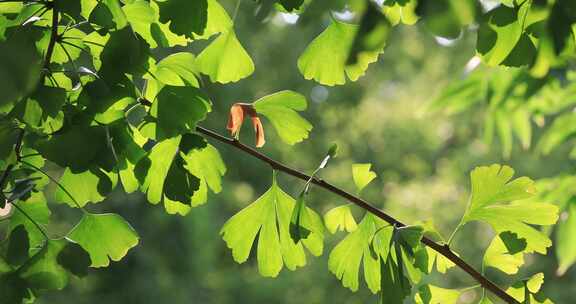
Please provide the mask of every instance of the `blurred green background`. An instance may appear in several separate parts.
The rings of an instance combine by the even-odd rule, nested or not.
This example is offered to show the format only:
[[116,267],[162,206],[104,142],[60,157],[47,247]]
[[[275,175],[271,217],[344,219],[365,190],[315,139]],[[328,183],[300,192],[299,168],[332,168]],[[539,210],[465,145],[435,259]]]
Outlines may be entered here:
[[[210,85],[207,90],[214,103],[214,111],[204,125],[224,134],[228,110],[232,103],[240,101],[250,102],[264,95],[288,88],[308,96],[309,108],[303,115],[314,124],[310,139],[296,146],[287,146],[278,140],[271,126],[265,121],[267,143],[261,151],[298,169],[311,173],[333,141],[340,145],[340,154],[320,175],[325,179],[352,192],[351,164],[370,162],[379,176],[363,193],[364,197],[407,224],[432,218],[443,235],[448,236],[464,211],[469,189],[468,173],[475,166],[497,163],[510,164],[519,174],[539,179],[570,171],[574,164],[564,153],[556,153],[543,158],[516,145],[511,159],[503,159],[499,144],[487,145],[482,141],[482,111],[450,117],[426,114],[426,105],[449,83],[463,76],[464,66],[474,54],[475,32],[466,32],[456,41],[438,40],[420,26],[400,26],[393,32],[385,52],[359,81],[338,87],[326,87],[302,79],[295,62],[306,46],[329,23],[328,15],[320,9],[311,9],[298,20],[292,15],[276,13],[261,21],[255,16],[255,3],[244,0],[236,20],[238,37],[256,62],[256,72],[247,79],[231,85]],[[207,204],[196,208],[186,217],[166,215],[162,207],[149,204],[141,194],[127,195],[118,190],[105,204],[88,206],[92,210],[117,212],[126,218],[140,234],[142,243],[123,260],[104,270],[94,270],[85,279],[76,279],[64,291],[47,294],[38,303],[376,303],[378,297],[362,286],[356,294],[344,288],[327,269],[328,253],[344,233],[327,236],[325,251],[321,258],[309,257],[309,265],[293,272],[284,269],[277,279],[263,278],[258,274],[254,258],[241,265],[235,263],[218,232],[225,221],[264,192],[270,184],[272,173],[270,167],[229,147],[212,142],[219,149],[228,168],[222,193],[210,196]],[[548,256],[530,256],[522,273],[530,274],[544,270],[547,278],[544,291],[557,303],[573,303],[576,270],[572,269],[560,278],[555,273],[557,263],[551,249]],[[468,225],[457,236],[454,247],[471,264],[478,266],[493,233],[487,225]],[[309,206],[321,213],[345,201],[321,189],[313,189]],[[464,287],[476,284],[457,268],[445,275],[429,278],[439,286]],[[52,212],[64,231],[79,215],[63,206]],[[302,182],[280,174],[280,185],[293,196],[302,186]],[[473,303],[478,300],[477,294],[470,292],[461,296],[460,303]],[[253,144],[252,130],[245,125],[241,140]],[[229,12],[233,11],[236,1],[222,1]],[[192,50],[200,50],[206,42],[191,45]],[[354,210],[357,221],[362,217],[362,210]],[[496,282],[500,279],[496,273],[488,273]]]

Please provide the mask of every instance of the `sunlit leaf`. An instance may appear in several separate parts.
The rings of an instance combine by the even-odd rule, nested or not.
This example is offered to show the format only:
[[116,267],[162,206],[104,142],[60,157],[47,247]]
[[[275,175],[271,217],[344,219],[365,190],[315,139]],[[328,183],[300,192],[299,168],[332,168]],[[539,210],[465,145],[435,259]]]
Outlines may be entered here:
[[193,34],[193,39],[207,39],[216,34],[225,32],[229,30],[233,25],[232,21],[227,12],[217,0],[207,0],[207,20],[203,35]]
[[[117,180],[115,175],[109,174],[97,168],[78,173],[71,172],[70,169],[66,169],[59,181],[59,182],[66,190],[79,204],[82,207],[89,203],[98,203],[105,199],[108,194],[114,189]],[[77,207],[73,201],[63,189],[59,188],[54,192],[54,199],[58,202],[67,204],[72,207]]]
[[[50,209],[48,207],[47,202],[42,192],[31,193],[29,198],[17,202],[18,206],[29,216],[40,225],[45,227],[48,225],[51,213]],[[45,239],[43,235],[33,223],[21,212],[15,210],[15,211],[10,218],[10,231],[19,225],[23,225],[28,233],[31,248],[36,248],[43,244]]]
[[366,282],[371,291],[375,294],[380,288],[379,257],[372,257],[370,250],[370,245],[375,232],[384,225],[384,222],[369,214],[368,213],[359,224],[356,230],[348,234],[331,252],[329,257],[328,266],[330,270],[336,277],[342,281],[343,286],[348,288],[354,291],[358,290],[359,282],[358,278],[361,263],[363,262]]
[[286,143],[292,145],[301,141],[307,138],[309,133],[312,129],[312,125],[296,112],[303,111],[307,108],[306,98],[300,94],[292,91],[281,91],[276,93],[263,97],[253,103],[254,109],[260,114],[264,115],[273,125],[282,140]]
[[121,216],[114,214],[85,214],[80,221],[69,234],[69,238],[81,245],[89,254],[92,262],[92,267],[105,267],[109,265],[110,261],[119,261],[127,254],[129,250],[138,244],[139,238],[137,234],[131,226]]
[[464,223],[475,220],[489,223],[497,233],[508,231],[515,233],[520,238],[525,239],[527,243],[526,252],[536,252],[546,254],[546,248],[551,245],[550,239],[543,233],[529,225],[553,225],[558,218],[558,207],[545,203],[538,203],[521,200],[533,196],[535,192],[534,182],[527,177],[522,177],[511,180],[515,172],[511,167],[494,164],[490,166],[475,168],[471,173],[472,192],[470,199],[470,203],[463,220]]
[[352,169],[352,174],[355,185],[358,192],[361,192],[371,181],[377,177],[376,173],[371,170],[371,164],[367,163],[368,164],[353,164]]
[[416,15],[415,10],[418,2],[415,0],[401,1],[403,0],[389,0],[384,2],[383,11],[386,16],[390,22],[394,25],[401,23],[403,24],[412,25],[418,21],[418,15]]
[[271,188],[258,199],[226,222],[221,231],[223,238],[227,245],[231,249],[235,262],[244,263],[248,258],[255,239],[258,235],[257,250],[258,269],[261,275],[269,277],[276,277],[285,265],[291,271],[306,264],[305,246],[313,255],[321,255],[323,248],[323,227],[320,217],[312,210],[308,208],[308,221],[303,221],[302,225],[310,230],[311,234],[303,241],[295,244],[289,234],[290,216],[295,205],[294,199],[284,192],[278,185],[274,177]]
[[191,205],[194,192],[198,190],[200,186],[200,180],[189,172],[185,166],[186,164],[180,151],[181,141],[181,137],[169,138],[158,143],[150,150],[148,154],[137,163],[135,169],[136,176],[141,184],[141,190],[146,192],[148,201],[153,204],[158,204],[165,197],[173,201],[179,202],[183,204]]
[[324,221],[327,229],[333,234],[337,231],[343,231],[352,232],[357,229],[357,224],[353,216],[349,205],[345,205],[336,207],[328,211],[324,216]]
[[254,71],[254,64],[250,56],[239,42],[234,31],[231,28],[221,34],[197,56],[196,63],[198,71],[210,77],[210,81],[222,83],[236,82],[251,75]]
[[420,287],[418,292],[415,297],[415,303],[420,304],[456,304],[461,293],[457,290],[443,288],[431,285],[425,285]]
[[361,53],[358,58],[358,62],[352,65],[345,65],[355,36],[359,26],[338,21],[333,19],[328,28],[312,41],[298,60],[298,68],[305,79],[313,79],[322,84],[331,86],[344,84],[347,76],[351,81],[355,81],[363,76],[369,64],[376,61],[382,50]]
[[511,252],[503,241],[500,236],[496,236],[492,241],[489,246],[485,253],[483,261],[484,265],[487,266],[496,268],[502,271],[507,274],[516,274],[521,266],[524,264],[524,254],[521,250],[517,252]]

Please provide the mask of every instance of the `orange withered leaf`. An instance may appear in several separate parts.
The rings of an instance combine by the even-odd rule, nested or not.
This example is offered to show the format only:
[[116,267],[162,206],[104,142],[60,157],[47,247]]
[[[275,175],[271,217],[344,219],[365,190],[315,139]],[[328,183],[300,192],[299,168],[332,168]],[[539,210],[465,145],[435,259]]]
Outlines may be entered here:
[[265,143],[265,138],[263,126],[252,104],[242,103],[234,103],[230,109],[229,119],[227,124],[227,128],[231,133],[234,138],[238,138],[241,127],[243,123],[245,117],[248,116],[251,118],[255,133],[256,137],[256,147],[262,147]]

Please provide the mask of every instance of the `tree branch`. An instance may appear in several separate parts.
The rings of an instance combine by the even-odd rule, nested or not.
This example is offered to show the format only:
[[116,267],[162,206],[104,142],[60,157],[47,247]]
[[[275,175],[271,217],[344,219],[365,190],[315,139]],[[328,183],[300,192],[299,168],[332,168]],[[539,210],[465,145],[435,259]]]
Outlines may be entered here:
[[[261,153],[250,147],[243,144],[237,140],[223,136],[211,130],[197,126],[196,131],[221,142],[234,147],[268,164],[274,169],[295,177],[305,181],[311,180],[313,184],[318,186],[343,198],[378,217],[392,225],[399,227],[405,226],[405,224],[392,217],[364,200],[341,189],[319,178],[313,177],[287,166]],[[467,273],[483,287],[491,292],[507,303],[512,304],[520,304],[520,303],[458,256],[446,245],[440,244],[426,237],[422,237],[422,243],[445,257]]]

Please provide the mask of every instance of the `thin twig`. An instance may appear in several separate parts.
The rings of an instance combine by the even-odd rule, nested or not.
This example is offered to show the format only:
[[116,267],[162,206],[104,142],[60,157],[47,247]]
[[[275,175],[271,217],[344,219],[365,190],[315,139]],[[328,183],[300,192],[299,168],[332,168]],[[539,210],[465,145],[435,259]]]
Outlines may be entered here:
[[[234,147],[268,164],[275,170],[280,171],[300,179],[306,181],[311,179],[312,183],[349,201],[392,225],[400,228],[406,225],[370,204],[364,200],[341,189],[319,178],[313,177],[287,166],[261,153],[250,147],[243,144],[237,140],[223,136],[211,130],[197,126],[196,131],[223,143]],[[475,269],[452,251],[448,245],[438,243],[424,236],[421,242],[448,259],[471,276],[483,287],[493,293],[507,303],[512,304],[520,304],[519,302]]]

